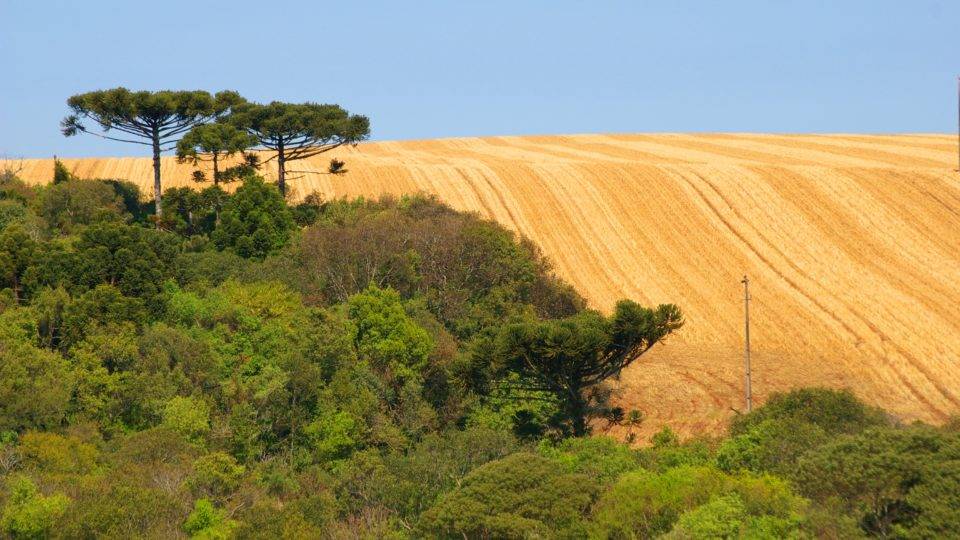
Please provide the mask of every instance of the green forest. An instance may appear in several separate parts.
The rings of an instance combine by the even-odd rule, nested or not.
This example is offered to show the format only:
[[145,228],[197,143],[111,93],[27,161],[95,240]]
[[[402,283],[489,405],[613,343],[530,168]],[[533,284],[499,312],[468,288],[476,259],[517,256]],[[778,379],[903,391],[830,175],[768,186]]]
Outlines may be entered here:
[[960,536],[960,420],[940,426],[904,424],[845,391],[811,388],[775,395],[763,406],[734,418],[725,437],[681,440],[666,425],[650,440],[619,441],[600,435],[606,425],[641,426],[645,415],[617,407],[610,384],[629,363],[642,370],[643,353],[684,324],[680,305],[643,306],[623,299],[609,315],[588,309],[580,295],[555,275],[534,244],[493,223],[422,196],[326,201],[315,195],[294,206],[250,167],[212,180],[237,179],[233,194],[219,187],[167,189],[157,207],[127,181],[78,179],[59,162],[48,186],[29,187],[8,170],[0,179],[0,536],[14,538],[947,538]]

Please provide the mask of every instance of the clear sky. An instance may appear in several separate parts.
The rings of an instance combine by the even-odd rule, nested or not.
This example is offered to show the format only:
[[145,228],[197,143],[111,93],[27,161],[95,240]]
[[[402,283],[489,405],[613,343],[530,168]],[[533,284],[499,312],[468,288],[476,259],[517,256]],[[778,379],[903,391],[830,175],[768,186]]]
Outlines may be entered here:
[[956,129],[956,76],[960,71],[960,0],[568,1],[264,1],[253,2],[0,0],[0,155],[28,157],[141,154],[143,148],[82,135],[67,139],[57,129],[70,94],[122,85],[132,89],[235,89],[251,100],[334,102],[371,118],[373,139],[382,140],[476,135],[723,131],[778,132],[951,132]]

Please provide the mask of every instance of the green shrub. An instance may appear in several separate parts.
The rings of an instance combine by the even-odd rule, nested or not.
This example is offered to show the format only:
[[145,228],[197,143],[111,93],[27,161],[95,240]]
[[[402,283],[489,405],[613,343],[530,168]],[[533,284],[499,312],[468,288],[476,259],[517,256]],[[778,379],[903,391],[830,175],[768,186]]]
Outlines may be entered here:
[[668,532],[682,513],[708,501],[714,495],[723,493],[729,482],[729,478],[719,471],[706,467],[678,467],[659,474],[643,470],[626,473],[606,492],[599,499],[594,509],[594,533],[602,538],[621,538],[640,537],[647,538]]
[[539,449],[540,454],[553,460],[569,472],[584,474],[601,485],[610,484],[623,474],[640,468],[642,460],[640,452],[633,450],[628,446],[609,437],[596,436],[565,439],[556,444],[551,444],[545,441],[540,444]]
[[716,459],[717,466],[722,470],[729,472],[744,470],[759,472],[767,471],[786,476],[795,469],[796,462],[802,454],[828,441],[829,437],[823,429],[812,423],[794,419],[767,419],[752,426],[744,433],[725,440],[718,449]]
[[163,408],[161,426],[165,428],[178,433],[194,443],[202,440],[210,430],[210,416],[209,407],[203,402],[194,398],[177,396],[168,401]]
[[13,224],[24,224],[28,219],[29,213],[27,207],[21,202],[17,200],[5,199],[0,198],[0,230],[1,230]]
[[[793,493],[785,481],[769,475],[757,476],[750,474],[731,476],[710,467],[681,466],[658,474],[643,470],[626,473],[599,499],[594,509],[592,532],[598,538],[647,538],[670,532],[676,538],[728,538],[740,535],[735,531],[760,530],[796,530],[801,526],[807,506],[805,501]],[[765,537],[752,535],[744,533],[745,537]]]
[[245,470],[243,466],[237,463],[233,457],[223,452],[213,452],[197,458],[193,465],[193,473],[188,480],[188,484],[194,492],[199,494],[217,499],[224,498],[238,489]]
[[643,457],[649,468],[662,472],[675,467],[686,466],[704,466],[710,464],[713,460],[715,442],[707,439],[694,439],[681,443],[678,436],[669,426],[665,426],[662,430],[655,434],[651,439],[652,446],[642,451]]
[[549,534],[560,536],[579,536],[585,533],[583,518],[596,493],[596,487],[586,476],[562,472],[551,460],[531,454],[517,453],[500,460],[482,465],[464,478],[459,487],[444,497],[422,516],[421,526],[425,534],[443,537],[476,537],[525,538]]
[[138,486],[134,478],[110,476],[90,479],[78,493],[58,523],[56,531],[58,537],[67,538],[170,538],[178,534],[187,508],[182,508],[166,491]]
[[74,474],[82,474],[91,472],[96,468],[99,452],[96,447],[75,437],[43,432],[27,432],[20,437],[19,450],[26,466],[45,473]]
[[389,484],[377,490],[377,502],[406,519],[414,520],[423,512],[434,505],[443,495],[462,483],[463,479],[476,468],[492,461],[503,458],[515,451],[519,446],[516,440],[508,433],[482,428],[469,428],[464,430],[452,429],[442,433],[428,433],[409,450],[392,452],[383,457],[384,476],[389,478]]
[[708,502],[684,513],[680,516],[676,525],[671,532],[664,538],[675,539],[730,539],[742,537],[742,530],[747,520],[747,514],[742,501],[734,494],[715,496]]
[[24,476],[15,476],[8,480],[7,485],[9,494],[0,519],[0,528],[12,537],[17,539],[24,538],[41,538],[48,537],[56,522],[64,513],[69,503],[69,499],[64,494],[56,494],[48,496],[41,495],[36,486],[30,479]]
[[208,499],[198,499],[195,503],[194,508],[183,525],[183,530],[194,539],[213,540],[225,540],[232,537],[234,531],[239,524],[234,520],[228,518],[226,511],[218,509]]
[[349,412],[341,411],[322,415],[311,423],[305,429],[305,433],[310,439],[310,443],[316,458],[319,462],[323,462],[347,458],[352,451],[360,446],[363,438],[362,423]]
[[822,388],[803,388],[784,393],[776,393],[761,407],[748,414],[735,416],[730,429],[731,435],[741,435],[767,420],[788,420],[798,422],[803,422],[817,426],[830,435],[859,432],[867,428],[889,424],[890,420],[882,410],[868,406],[855,397],[851,391]]
[[322,530],[307,520],[298,507],[291,505],[281,507],[265,502],[259,502],[239,515],[240,523],[236,530],[234,538],[241,540],[250,539],[309,539],[322,538]]
[[157,427],[128,434],[118,441],[113,456],[118,462],[155,466],[167,464],[174,464],[191,463],[199,451],[197,447],[184,439],[180,434],[161,427]]

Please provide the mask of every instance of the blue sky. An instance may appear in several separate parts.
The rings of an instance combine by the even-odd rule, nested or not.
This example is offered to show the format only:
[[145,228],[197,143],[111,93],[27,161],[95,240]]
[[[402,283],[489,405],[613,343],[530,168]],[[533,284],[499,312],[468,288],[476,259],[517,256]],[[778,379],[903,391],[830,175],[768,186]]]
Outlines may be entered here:
[[73,93],[122,85],[132,89],[235,89],[250,99],[331,102],[371,117],[374,140],[484,135],[637,132],[747,131],[754,132],[951,132],[956,129],[956,76],[960,71],[960,0],[733,1],[477,1],[235,2],[222,3],[170,0],[162,2],[0,0],[0,155],[28,157],[141,154],[142,148],[81,135],[67,140],[58,133],[58,121],[68,112],[64,100]]

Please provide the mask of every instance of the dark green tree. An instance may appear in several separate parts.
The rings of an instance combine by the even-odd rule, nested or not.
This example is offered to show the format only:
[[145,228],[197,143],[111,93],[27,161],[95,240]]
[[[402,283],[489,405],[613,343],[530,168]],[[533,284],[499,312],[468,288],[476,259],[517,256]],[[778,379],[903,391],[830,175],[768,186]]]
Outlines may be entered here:
[[[33,216],[22,202],[15,200],[7,200],[0,198],[0,230],[14,223],[23,224]],[[317,217],[314,214],[313,218]]]
[[602,486],[607,486],[625,473],[643,467],[643,461],[641,452],[608,436],[587,437],[562,439],[555,445],[541,444],[539,448],[540,454],[557,462],[569,472],[584,474],[598,482]]
[[295,221],[299,226],[304,227],[314,224],[319,217],[324,205],[323,197],[318,192],[314,192],[307,195],[301,202],[294,206],[290,207],[291,213]]
[[145,203],[141,201],[141,193],[139,187],[130,181],[118,179],[102,179],[98,181],[112,187],[117,197],[122,203],[122,208],[132,217],[135,222],[144,223],[149,213],[149,202]]
[[249,258],[261,258],[285,245],[295,224],[283,199],[275,187],[266,185],[260,177],[248,177],[223,208],[220,225],[213,231],[212,240],[219,249],[232,248],[239,255]]
[[22,282],[25,273],[33,261],[34,253],[36,249],[36,242],[18,225],[12,225],[0,231],[0,288],[8,287],[12,290],[14,301],[19,303],[22,298]]
[[[213,95],[205,91],[133,91],[120,87],[107,90],[100,90],[71,96],[67,101],[72,113],[61,121],[62,133],[67,137],[82,133],[88,133],[112,140],[144,145],[151,147],[153,158],[155,209],[158,217],[162,216],[162,193],[160,159],[161,152],[172,149],[181,136],[197,126],[211,121],[226,113],[233,106],[241,102],[242,98],[234,91],[223,91]],[[92,132],[83,122],[92,121],[103,133]]]
[[60,344],[65,350],[81,341],[90,332],[102,327],[131,323],[135,326],[142,325],[147,318],[147,311],[142,300],[137,297],[124,296],[117,288],[110,285],[99,285],[72,301],[63,308],[61,325],[62,329]]
[[84,230],[75,244],[76,255],[74,271],[74,281],[77,288],[86,289],[102,284],[113,285],[127,296],[142,298],[150,305],[160,292],[163,281],[173,276],[171,265],[179,250],[176,236],[171,233],[115,223],[104,223],[91,226]]
[[960,536],[960,496],[960,433],[955,433],[939,450],[937,459],[929,460],[922,469],[923,482],[913,488],[907,496],[905,501],[919,513],[910,525],[909,533],[915,538],[946,538]]
[[[919,425],[906,428],[871,428],[857,435],[842,436],[808,453],[799,460],[792,479],[803,494],[817,501],[835,500],[841,503],[844,511],[860,517],[860,527],[871,536],[918,538],[956,537],[960,532],[960,521],[956,517],[956,507],[944,512],[956,499],[951,486],[956,486],[960,461],[960,439],[955,434],[952,441],[942,433],[925,426]],[[909,534],[915,525],[927,534]]]
[[286,162],[308,158],[344,145],[355,144],[367,138],[370,130],[368,117],[350,114],[338,105],[310,103],[294,104],[274,101],[268,104],[245,103],[236,107],[230,118],[230,122],[257,137],[259,144],[275,154],[266,161],[276,159],[278,168],[278,186],[282,196],[286,197]]
[[73,175],[59,159],[54,156],[54,169],[53,184],[59,184],[67,182],[73,179]]
[[[210,197],[210,192],[206,190],[199,192],[188,187],[168,188],[164,194],[163,202],[165,227],[183,236],[188,236],[207,233],[212,230],[215,220],[217,206],[221,200],[217,197]],[[218,192],[223,193],[218,187],[211,187]]]
[[[352,476],[348,473],[344,475],[346,481],[342,487],[354,482],[360,483],[349,487],[368,494],[369,500],[385,506],[402,518],[411,522],[437,502],[440,497],[461,485],[464,477],[481,465],[508,456],[517,450],[520,443],[508,433],[486,428],[468,428],[464,430],[454,429],[440,433],[429,433],[409,449],[389,453],[381,459],[384,466],[382,474]],[[344,466],[344,471],[352,467],[352,473],[360,472],[365,456],[359,456]]]
[[617,304],[614,314],[608,318],[595,311],[586,311],[568,318],[510,325],[501,330],[492,350],[492,366],[502,375],[515,372],[523,381],[514,387],[523,392],[547,392],[555,398],[564,414],[564,427],[577,437],[588,432],[587,422],[590,417],[607,414],[603,393],[594,391],[603,383],[623,370],[654,345],[682,326],[683,320],[680,310],[674,305],[661,305],[654,309],[646,308],[628,300],[622,300]]
[[768,472],[784,476],[796,469],[797,460],[810,450],[824,444],[840,434],[855,434],[869,428],[888,425],[892,422],[882,410],[871,407],[860,401],[848,390],[836,390],[824,388],[801,388],[789,392],[772,394],[763,406],[747,414],[735,416],[731,424],[731,436],[719,447],[716,459],[718,467],[729,472],[744,469],[756,472]]
[[225,179],[221,174],[220,163],[222,159],[243,151],[257,144],[258,140],[255,136],[228,123],[200,124],[191,130],[177,143],[176,150],[178,161],[182,163],[189,160],[192,164],[197,165],[204,160],[211,163],[213,176],[212,180],[215,186]]

